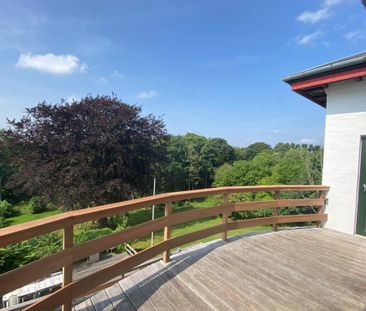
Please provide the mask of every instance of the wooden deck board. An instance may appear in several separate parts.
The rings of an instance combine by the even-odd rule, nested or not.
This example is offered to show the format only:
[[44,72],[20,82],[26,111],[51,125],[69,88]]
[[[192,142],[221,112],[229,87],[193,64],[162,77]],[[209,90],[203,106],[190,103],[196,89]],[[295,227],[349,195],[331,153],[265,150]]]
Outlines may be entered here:
[[161,310],[165,311],[172,310],[259,310],[280,310],[288,311],[317,310],[321,311],[366,310],[366,238],[348,235],[324,229],[298,229],[231,238],[225,242],[219,241],[190,247],[173,256],[171,263],[166,265],[159,261],[144,268],[102,292],[96,294],[79,305],[75,306],[75,310]]
[[144,269],[144,273],[148,274],[148,278],[157,289],[170,301],[172,305],[174,305],[176,310],[197,310],[191,302],[184,296],[182,294],[177,288],[176,283],[177,285],[177,279],[173,279],[167,282],[164,278],[161,277],[160,273],[163,269],[155,264],[151,266]]
[[96,310],[107,311],[114,311],[114,308],[108,296],[104,290],[102,290],[91,297],[91,300]]
[[136,310],[147,311],[155,311],[155,309],[152,304],[149,300],[140,289],[133,281],[130,277],[126,277],[126,278],[120,281],[119,284],[129,299]]
[[123,291],[118,283],[117,283],[112,286],[106,289],[105,290],[105,291],[109,298],[112,304],[116,311],[133,311],[137,310],[135,309],[126,295]]
[[164,311],[171,310],[175,310],[173,306],[170,303],[159,291],[145,275],[142,271],[137,271],[139,272],[134,273],[130,276],[131,280],[135,283],[149,300],[151,302],[155,309],[158,309]]
[[78,311],[95,311],[95,309],[92,302],[90,298],[89,298],[75,306],[75,310]]
[[195,306],[198,310],[203,311],[210,311],[215,310],[206,303],[200,296],[200,295],[193,291],[182,282],[179,281],[176,277],[176,276],[171,270],[169,266],[168,266],[161,270],[160,270],[159,274],[164,281],[167,282],[174,287],[176,291],[178,291],[179,295],[185,297],[186,300],[189,301],[190,305]]

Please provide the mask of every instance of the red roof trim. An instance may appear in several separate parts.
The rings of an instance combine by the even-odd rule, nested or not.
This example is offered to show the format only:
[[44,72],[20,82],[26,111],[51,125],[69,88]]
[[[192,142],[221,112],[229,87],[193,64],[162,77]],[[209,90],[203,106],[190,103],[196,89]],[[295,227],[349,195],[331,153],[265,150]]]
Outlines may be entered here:
[[313,87],[340,81],[345,80],[363,77],[366,76],[366,68],[359,68],[357,69],[351,70],[343,72],[336,73],[324,76],[311,79],[299,82],[293,83],[291,86],[293,91],[297,91]]

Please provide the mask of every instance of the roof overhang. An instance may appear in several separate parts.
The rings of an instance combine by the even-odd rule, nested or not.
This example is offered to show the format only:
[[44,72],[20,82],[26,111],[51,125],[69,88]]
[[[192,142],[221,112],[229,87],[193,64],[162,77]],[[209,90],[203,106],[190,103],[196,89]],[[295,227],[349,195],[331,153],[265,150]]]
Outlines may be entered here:
[[288,76],[282,79],[285,82],[291,85],[292,90],[325,108],[327,98],[325,89],[327,88],[330,83],[353,79],[361,79],[366,76],[366,51],[334,62],[313,68]]

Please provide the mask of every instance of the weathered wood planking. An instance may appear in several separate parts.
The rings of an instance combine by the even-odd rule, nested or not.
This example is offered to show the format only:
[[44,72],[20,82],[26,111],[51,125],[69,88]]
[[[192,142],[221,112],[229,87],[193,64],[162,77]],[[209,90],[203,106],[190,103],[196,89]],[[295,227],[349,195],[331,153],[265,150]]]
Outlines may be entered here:
[[[300,310],[326,310],[364,310],[366,306],[366,270],[364,266],[366,259],[366,239],[339,233],[324,229],[303,229],[285,230],[277,232],[230,238],[225,242],[219,241],[193,246],[173,256],[170,263],[165,265],[161,261],[146,267],[120,282],[131,299],[135,301],[134,308],[142,310],[149,306],[157,310],[253,310],[257,311],[282,310],[287,311]],[[113,290],[109,288],[104,291],[109,294],[109,301],[120,301],[126,299],[122,290]],[[99,310],[96,304],[94,309]],[[91,301],[97,301],[92,297]]]
[[106,289],[105,290],[105,291],[115,310],[120,311],[118,310],[129,311],[134,311],[136,310],[133,306],[128,298],[118,283],[117,283],[112,286]]

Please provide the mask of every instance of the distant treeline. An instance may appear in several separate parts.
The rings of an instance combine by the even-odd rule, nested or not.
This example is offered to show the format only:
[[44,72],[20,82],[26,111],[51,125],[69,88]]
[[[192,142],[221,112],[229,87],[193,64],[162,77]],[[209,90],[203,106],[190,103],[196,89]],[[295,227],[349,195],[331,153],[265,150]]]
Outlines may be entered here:
[[26,110],[25,115],[19,120],[9,121],[8,127],[0,131],[0,199],[15,202],[36,196],[46,203],[51,203],[62,207],[66,210],[81,208],[123,200],[152,193],[153,177],[157,178],[158,192],[178,191],[215,186],[270,184],[320,184],[321,176],[322,150],[319,146],[280,143],[273,147],[263,142],[258,142],[242,148],[234,147],[221,138],[208,138],[191,133],[182,136],[168,135],[162,119],[152,115],[141,116],[141,107],[126,104],[114,96],[89,96],[70,103],[63,101],[55,105],[44,102]]

